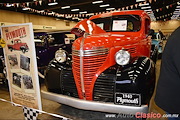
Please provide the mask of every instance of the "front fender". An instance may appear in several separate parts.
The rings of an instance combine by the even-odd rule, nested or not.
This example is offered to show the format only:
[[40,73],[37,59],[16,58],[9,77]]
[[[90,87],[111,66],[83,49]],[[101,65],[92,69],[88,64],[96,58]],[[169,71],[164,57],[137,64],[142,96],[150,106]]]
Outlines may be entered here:
[[78,96],[77,90],[73,75],[72,70],[72,66],[70,61],[68,61],[64,63],[61,63],[57,62],[54,58],[49,64],[45,72],[45,83],[48,90],[49,91],[55,93],[63,94],[68,96],[72,96],[77,98]]
[[115,94],[118,93],[127,93],[140,94],[141,96],[141,102],[142,104],[146,104],[149,102],[153,92],[155,84],[155,67],[154,63],[150,58],[146,57],[136,57],[131,63],[125,66],[115,65],[110,67],[100,74],[97,79],[94,86],[94,92],[93,90],[94,100],[96,101],[100,101],[113,102],[115,98],[114,97]]
[[116,92],[129,93],[134,93],[141,94],[141,98],[142,104],[147,104],[149,101],[153,93],[155,85],[155,65],[153,61],[147,57],[139,57],[130,64],[124,67],[119,67],[117,71],[117,79],[115,83],[115,90]]

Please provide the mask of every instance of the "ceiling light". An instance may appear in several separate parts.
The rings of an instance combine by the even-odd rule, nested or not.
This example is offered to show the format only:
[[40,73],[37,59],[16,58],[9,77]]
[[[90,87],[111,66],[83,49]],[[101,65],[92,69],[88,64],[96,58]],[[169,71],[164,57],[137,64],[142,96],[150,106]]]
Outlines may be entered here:
[[22,8],[22,10],[29,10],[31,8],[24,7],[26,8]]
[[150,4],[148,3],[144,3],[146,4],[141,4],[138,6],[145,6]]
[[63,6],[65,7],[61,7],[61,9],[66,9],[71,7],[69,6]]
[[78,13],[82,14],[86,14],[87,12],[88,11],[85,11],[81,12]]
[[180,12],[175,12],[172,14],[176,15],[180,15]]
[[53,12],[49,12],[48,15],[52,15],[56,13]]
[[148,9],[152,7],[148,6],[146,7],[141,7],[141,9]]
[[136,2],[142,2],[146,0],[144,0],[136,0]]
[[100,5],[100,7],[107,7],[111,5],[108,4],[104,4],[106,5]]
[[59,4],[56,2],[52,2],[54,3],[48,3],[49,6],[55,5]]
[[108,8],[105,10],[114,10],[116,8]]
[[80,19],[78,17],[74,17],[71,19]]
[[87,13],[89,14],[85,14],[91,16],[92,15],[96,15],[93,13]]
[[65,16],[65,18],[73,18],[70,16]]
[[11,7],[15,5],[7,3],[6,7]]
[[79,9],[73,9],[70,11],[79,11]]
[[92,2],[92,4],[96,4],[104,2],[101,0],[100,1],[96,1]]

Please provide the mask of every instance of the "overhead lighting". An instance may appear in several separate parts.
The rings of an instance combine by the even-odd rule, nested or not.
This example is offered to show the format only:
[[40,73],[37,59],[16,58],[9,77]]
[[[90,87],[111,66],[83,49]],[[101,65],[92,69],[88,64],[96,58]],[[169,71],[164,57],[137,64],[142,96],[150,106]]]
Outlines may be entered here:
[[63,6],[65,7],[61,7],[61,9],[66,9],[71,7],[69,6]]
[[58,13],[57,17],[63,17],[63,15],[59,14]]
[[44,12],[44,10],[40,10],[40,12]]
[[116,8],[108,8],[105,10],[114,10]]
[[146,0],[136,0],[136,2],[144,2]]
[[79,9],[73,9],[70,11],[79,11]]
[[94,13],[87,13],[89,14],[85,14],[90,16],[93,15],[94,15]]
[[81,12],[78,13],[82,14],[86,14],[87,12],[88,11],[85,11]]
[[142,7],[140,6],[146,6],[147,5],[148,7],[149,3],[144,3],[146,4],[141,4],[138,6]]
[[31,8],[24,7],[26,8],[22,8],[22,10],[29,10]]
[[77,17],[73,17],[72,19],[74,20],[75,19],[80,19]]
[[51,2],[53,3],[48,3],[49,6],[55,5],[59,4],[56,2]]
[[64,18],[73,18],[71,16],[67,16]]
[[56,13],[53,12],[49,12],[48,15],[52,15]]
[[6,7],[11,7],[15,5],[7,3]]
[[96,1],[92,2],[92,4],[96,4],[104,2],[101,0],[100,1]]
[[100,5],[100,7],[107,7],[111,5],[108,4],[104,4],[106,5]]
[[180,11],[174,11],[174,13],[180,13]]
[[172,14],[176,15],[180,15],[180,12],[175,12]]
[[141,7],[141,9],[148,9],[152,7],[148,6],[146,7]]

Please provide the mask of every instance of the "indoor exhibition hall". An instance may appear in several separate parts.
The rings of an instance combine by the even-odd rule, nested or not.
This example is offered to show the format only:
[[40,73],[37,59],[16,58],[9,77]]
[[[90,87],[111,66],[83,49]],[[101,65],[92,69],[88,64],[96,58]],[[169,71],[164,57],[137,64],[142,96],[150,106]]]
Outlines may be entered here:
[[0,120],[180,120],[180,53],[180,0],[0,0]]

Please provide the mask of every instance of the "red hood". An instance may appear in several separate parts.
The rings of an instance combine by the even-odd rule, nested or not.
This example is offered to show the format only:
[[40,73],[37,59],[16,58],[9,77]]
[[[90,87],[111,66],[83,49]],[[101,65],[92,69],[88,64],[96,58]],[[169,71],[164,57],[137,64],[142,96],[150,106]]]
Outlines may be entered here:
[[94,23],[91,21],[87,19],[85,19],[83,20],[78,23],[77,24],[73,29],[72,27],[71,33],[75,34],[80,37],[81,36],[83,36],[85,32],[86,33],[91,35],[94,34],[105,33],[105,31],[103,30]]
[[[87,36],[87,37],[84,41],[84,50],[96,49],[101,48],[108,48],[120,46],[124,46],[134,44],[138,42],[139,41],[139,37],[135,37],[133,36],[120,34],[106,33],[99,33],[101,34],[96,34]],[[78,39],[74,41],[73,45],[73,49],[79,50],[80,49],[80,45],[81,41],[83,38],[82,37],[78,38]]]

